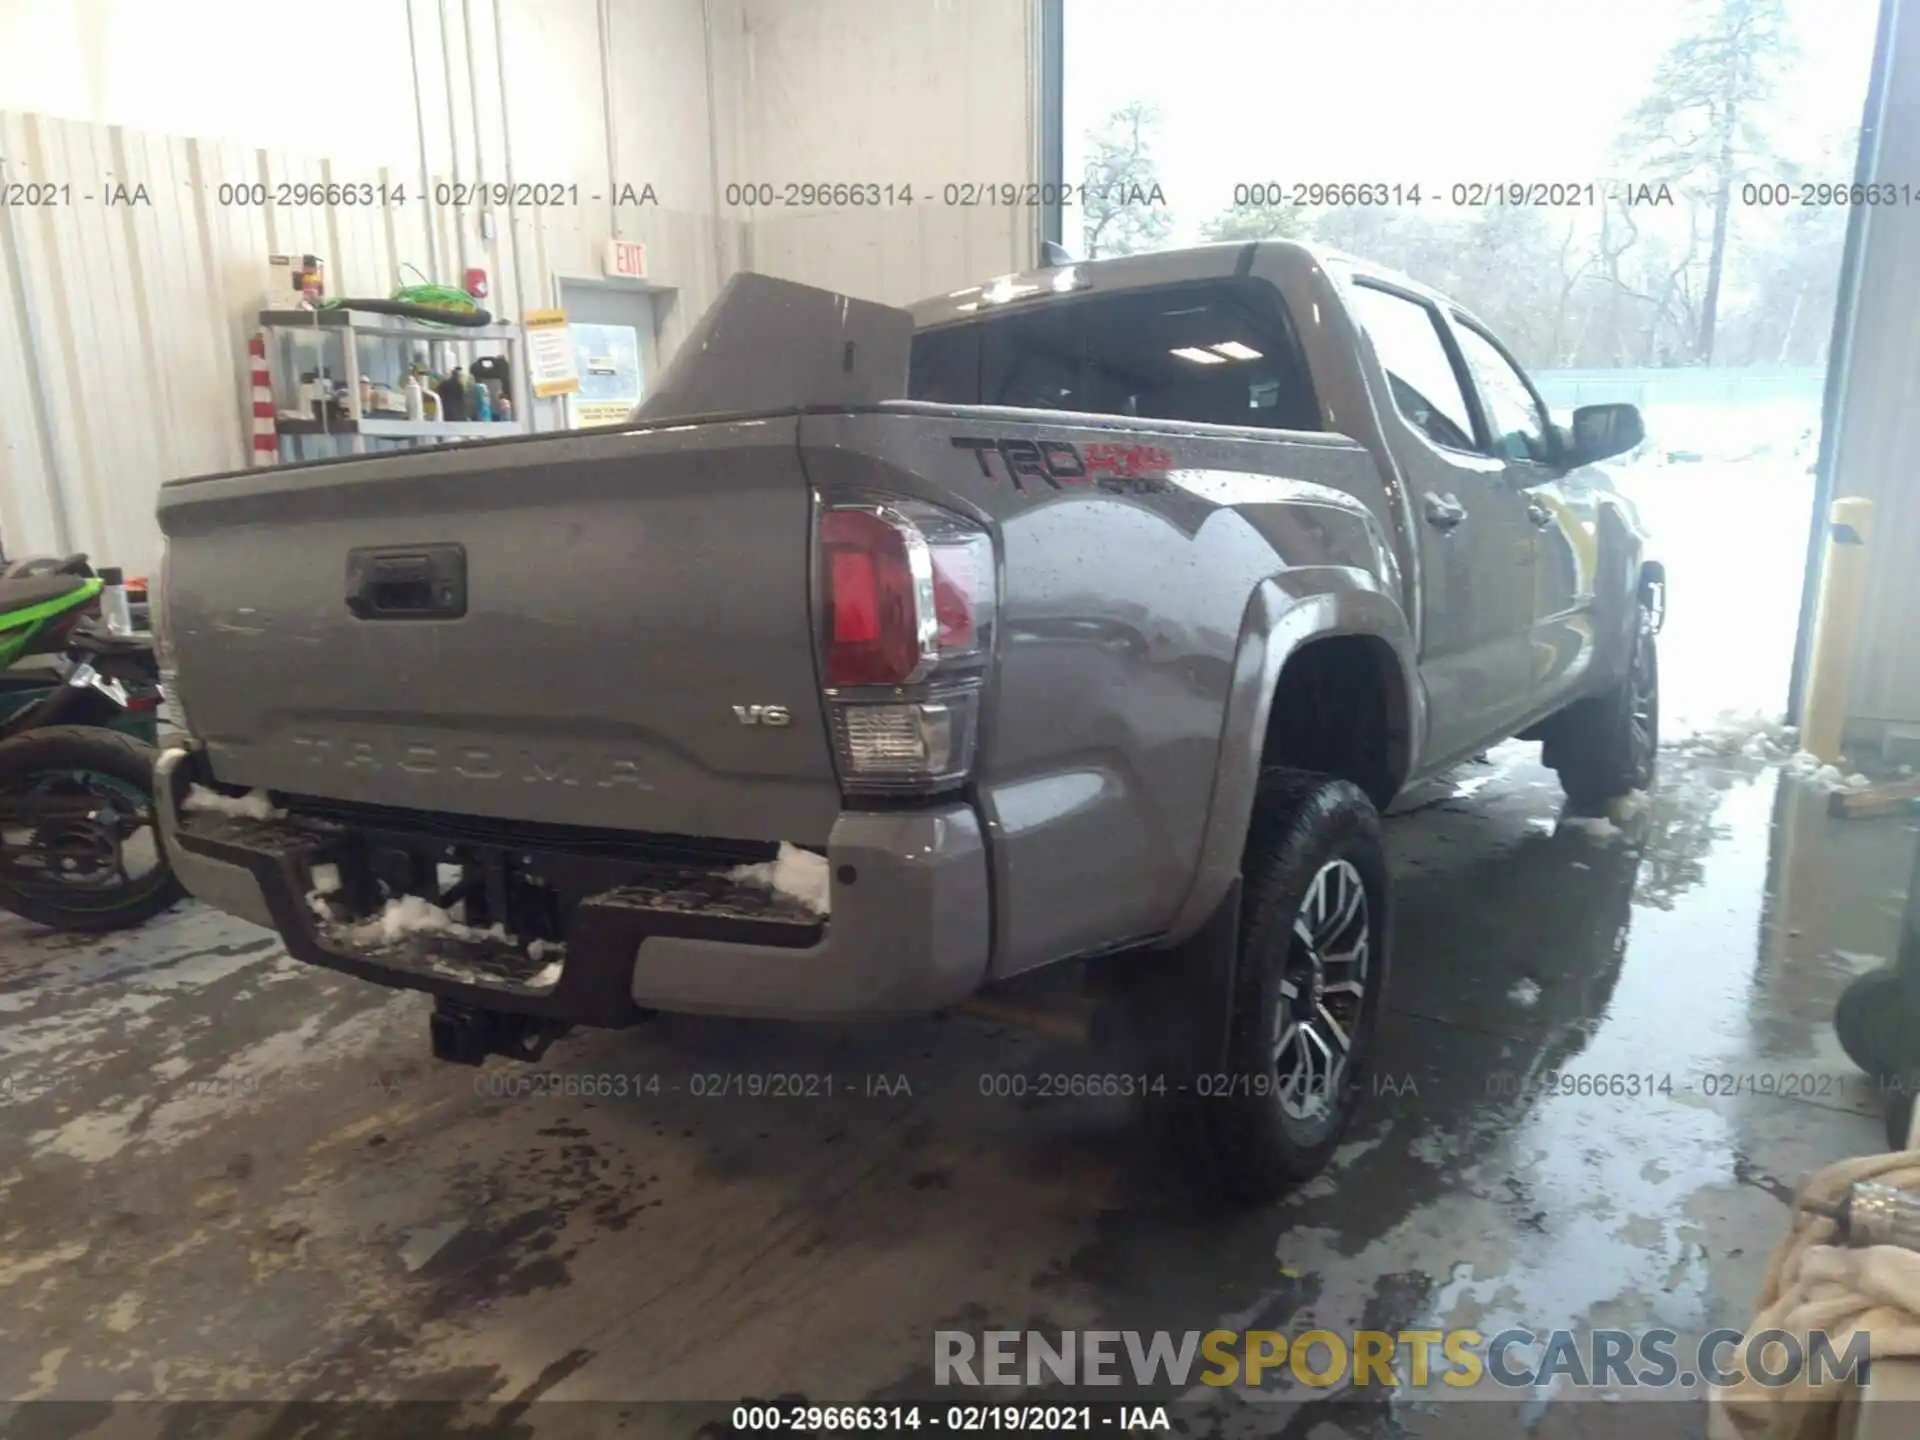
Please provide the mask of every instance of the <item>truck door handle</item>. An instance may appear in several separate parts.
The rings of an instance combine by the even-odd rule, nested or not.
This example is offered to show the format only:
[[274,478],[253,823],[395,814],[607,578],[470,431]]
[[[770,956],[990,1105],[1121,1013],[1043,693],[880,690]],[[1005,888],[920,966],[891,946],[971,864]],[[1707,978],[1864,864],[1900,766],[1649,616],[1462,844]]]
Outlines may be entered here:
[[1552,511],[1537,501],[1529,499],[1527,510],[1528,518],[1537,527],[1545,528],[1551,525],[1556,521]]
[[1435,492],[1426,492],[1424,499],[1425,516],[1428,523],[1443,532],[1449,532],[1458,527],[1466,518],[1466,509],[1452,495],[1442,495]]

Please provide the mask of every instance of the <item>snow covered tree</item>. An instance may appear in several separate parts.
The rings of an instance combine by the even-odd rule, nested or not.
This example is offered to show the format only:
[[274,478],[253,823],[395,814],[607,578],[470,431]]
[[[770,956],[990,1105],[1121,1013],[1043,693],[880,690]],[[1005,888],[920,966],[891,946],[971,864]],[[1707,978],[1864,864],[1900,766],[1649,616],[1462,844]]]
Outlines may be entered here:
[[1711,211],[1711,227],[1691,349],[1695,364],[1712,363],[1733,208],[1738,184],[1744,179],[1772,179],[1766,168],[1778,160],[1765,124],[1766,105],[1793,53],[1783,0],[1691,0],[1689,27],[1660,60],[1650,93],[1630,112],[1622,149],[1643,168],[1642,180],[1671,184]]
[[1282,238],[1301,238],[1307,230],[1298,207],[1284,204],[1233,206],[1201,224],[1201,236],[1208,241],[1245,241]]
[[1084,258],[1090,259],[1148,251],[1165,243],[1173,229],[1173,218],[1167,208],[1154,149],[1161,117],[1156,105],[1135,100],[1113,112],[1102,126],[1090,132],[1082,204]]

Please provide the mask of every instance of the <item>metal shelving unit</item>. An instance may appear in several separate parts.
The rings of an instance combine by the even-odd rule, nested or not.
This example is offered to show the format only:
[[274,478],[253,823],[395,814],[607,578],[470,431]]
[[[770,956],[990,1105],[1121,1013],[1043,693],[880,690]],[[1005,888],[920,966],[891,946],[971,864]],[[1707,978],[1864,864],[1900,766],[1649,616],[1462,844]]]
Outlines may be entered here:
[[[368,439],[427,443],[518,435],[526,432],[531,411],[522,327],[505,321],[482,326],[448,326],[343,307],[319,310],[262,310],[257,323],[267,338],[268,371],[274,398],[276,432],[283,446],[292,439],[298,458],[305,458],[303,441],[311,436],[337,440],[348,453],[366,453]],[[428,367],[443,374],[458,365],[470,371],[479,353],[505,354],[514,418],[509,420],[414,421],[401,416],[363,413],[360,386],[363,370],[393,389],[404,367],[425,347]],[[302,370],[325,371],[346,384],[348,415],[340,417],[327,405],[319,416],[297,414]],[[363,360],[363,345],[381,345],[392,360],[387,377]],[[311,365],[295,357],[313,355]]]

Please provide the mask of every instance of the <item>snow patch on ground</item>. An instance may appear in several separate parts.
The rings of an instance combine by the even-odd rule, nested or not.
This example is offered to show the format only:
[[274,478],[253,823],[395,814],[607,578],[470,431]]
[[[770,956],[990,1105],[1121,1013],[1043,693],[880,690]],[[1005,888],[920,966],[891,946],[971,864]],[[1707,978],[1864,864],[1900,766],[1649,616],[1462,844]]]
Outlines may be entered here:
[[1700,757],[1739,756],[1781,765],[1788,775],[1814,787],[1829,791],[1863,789],[1872,783],[1865,774],[1844,772],[1839,766],[1822,762],[1818,757],[1799,747],[1798,729],[1756,712],[1746,713],[1722,712],[1715,720],[1670,743],[1683,754]]
[[1623,833],[1611,820],[1604,816],[1564,815],[1560,822],[1562,828],[1577,830],[1592,839],[1604,843],[1620,837]]
[[1863,789],[1872,783],[1866,775],[1858,773],[1846,774],[1837,765],[1822,763],[1818,757],[1804,750],[1798,750],[1785,761],[1785,769],[1788,774],[1816,788],[1830,792]]
[[817,915],[826,916],[830,910],[831,869],[826,858],[783,841],[774,860],[735,867],[729,873],[729,878],[736,881],[760,885],[798,900]]
[[1870,952],[1860,952],[1841,949],[1835,949],[1832,954],[1856,973],[1862,973],[1884,967],[1888,964],[1886,957]]
[[1514,985],[1508,993],[1508,1000],[1524,1008],[1531,1008],[1537,1004],[1542,992],[1538,983],[1529,978],[1523,978]]
[[1669,741],[1669,745],[1687,755],[1703,757],[1740,755],[1766,760],[1782,760],[1793,754],[1797,747],[1798,731],[1778,718],[1758,712],[1721,711],[1709,721]]
[[273,805],[267,792],[255,789],[242,796],[230,796],[196,783],[191,786],[181,809],[187,811],[203,811],[222,814],[232,818],[267,820],[282,818],[286,813]]

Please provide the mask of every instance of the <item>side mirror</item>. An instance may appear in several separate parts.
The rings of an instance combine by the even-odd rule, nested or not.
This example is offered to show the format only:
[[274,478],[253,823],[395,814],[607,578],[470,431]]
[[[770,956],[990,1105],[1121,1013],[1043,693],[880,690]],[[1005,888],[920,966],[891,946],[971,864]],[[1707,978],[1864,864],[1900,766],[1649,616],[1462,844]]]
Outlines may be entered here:
[[1570,468],[1606,459],[1631,450],[1645,439],[1644,421],[1636,406],[1626,403],[1606,403],[1580,407],[1573,412],[1568,450],[1563,458]]

